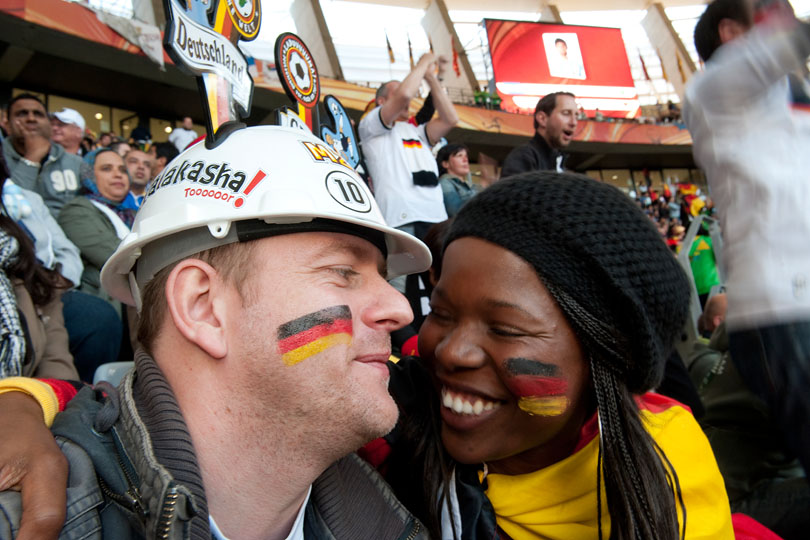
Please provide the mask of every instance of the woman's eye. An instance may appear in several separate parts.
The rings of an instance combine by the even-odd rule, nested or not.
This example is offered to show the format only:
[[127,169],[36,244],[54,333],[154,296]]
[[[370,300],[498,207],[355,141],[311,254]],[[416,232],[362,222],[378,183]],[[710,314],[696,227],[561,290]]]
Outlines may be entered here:
[[515,329],[497,327],[493,327],[491,330],[495,335],[503,337],[519,337],[525,335],[525,333]]
[[434,305],[430,305],[430,312],[428,313],[428,317],[432,317],[438,320],[447,320],[449,317],[447,313],[440,308],[438,308]]

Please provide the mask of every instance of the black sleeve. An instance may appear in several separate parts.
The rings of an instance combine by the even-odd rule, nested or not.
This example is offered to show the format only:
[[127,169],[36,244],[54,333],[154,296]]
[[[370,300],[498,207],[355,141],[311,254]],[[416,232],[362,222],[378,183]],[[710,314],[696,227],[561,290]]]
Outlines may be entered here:
[[501,173],[501,178],[503,178],[517,174],[534,170],[538,170],[540,168],[535,155],[531,148],[527,145],[523,145],[513,149],[506,158]]
[[435,111],[435,107],[433,103],[432,97],[432,93],[429,93],[422,106],[415,116],[415,118],[417,125],[421,125],[426,123],[430,121],[433,116]]

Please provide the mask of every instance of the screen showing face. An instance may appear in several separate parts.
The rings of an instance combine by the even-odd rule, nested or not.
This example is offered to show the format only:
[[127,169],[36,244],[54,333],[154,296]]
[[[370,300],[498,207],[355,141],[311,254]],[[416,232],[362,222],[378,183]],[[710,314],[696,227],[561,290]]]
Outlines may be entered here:
[[630,69],[625,46],[619,29],[485,19],[497,91],[502,100],[500,107],[506,111],[533,114],[537,100],[548,93],[566,91],[575,94],[578,103],[590,117],[598,110],[605,116],[620,117],[634,117],[640,115],[640,105]]

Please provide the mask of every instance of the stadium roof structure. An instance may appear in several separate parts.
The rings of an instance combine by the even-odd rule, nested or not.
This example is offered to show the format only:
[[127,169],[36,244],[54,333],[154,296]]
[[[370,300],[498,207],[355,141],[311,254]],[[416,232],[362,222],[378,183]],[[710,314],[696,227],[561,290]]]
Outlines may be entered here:
[[[139,111],[165,118],[172,118],[197,100],[195,82],[167,60],[163,72],[134,45],[100,22],[94,13],[82,5],[61,0],[14,0],[10,5],[0,9],[0,27],[5,37],[0,43],[0,84]],[[579,169],[693,167],[689,133],[675,126],[654,126],[625,123],[621,125],[590,121],[582,123],[582,134],[571,147],[570,165]],[[474,152],[480,151],[500,162],[510,149],[525,141],[532,131],[531,117],[465,106],[461,125],[449,134],[448,139],[466,142]],[[541,11],[552,8],[567,13],[598,8],[643,10],[653,3],[627,0],[603,1],[545,1],[509,0],[506,10],[516,13],[538,13],[532,20],[549,19]],[[340,98],[352,116],[358,119],[366,103],[373,98],[374,88],[379,82],[401,76],[396,73],[386,79],[359,79],[352,77],[324,78],[323,96],[331,92]],[[272,110],[289,102],[276,82],[258,80],[250,124],[272,122]],[[431,0],[353,0],[371,5],[414,8],[420,12],[431,4]],[[481,0],[442,0],[449,10],[476,10],[490,7],[492,3]],[[398,65],[408,71],[407,48],[397,49]],[[663,0],[666,7],[697,4],[700,0]],[[273,23],[269,13],[284,1],[265,2],[266,22]],[[309,0],[312,4],[321,3],[328,20],[330,6],[346,3]],[[257,55],[257,67],[262,66],[271,80],[274,69],[270,62],[261,62]],[[382,48],[384,71],[390,70],[383,37]],[[348,61],[341,56],[340,63],[346,66]]]

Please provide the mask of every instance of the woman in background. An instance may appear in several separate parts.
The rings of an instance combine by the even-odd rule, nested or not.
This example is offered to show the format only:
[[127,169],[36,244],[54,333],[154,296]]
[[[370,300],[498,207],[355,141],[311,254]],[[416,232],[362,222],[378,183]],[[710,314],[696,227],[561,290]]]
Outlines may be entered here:
[[462,144],[447,144],[439,150],[436,158],[440,176],[439,180],[442,188],[445,206],[449,218],[456,215],[461,207],[479,191],[479,187],[472,183],[467,148]]
[[67,236],[80,250],[84,267],[79,289],[108,301],[114,305],[120,314],[120,303],[113,301],[101,287],[100,280],[100,271],[104,264],[116,249],[120,241],[128,234],[136,212],[122,204],[129,191],[130,179],[122,157],[110,149],[102,149],[95,156],[91,166],[83,170],[82,193],[63,207],[58,218],[58,222]]
[[[61,297],[63,291],[70,288],[72,284],[57,271],[45,268],[37,261],[32,240],[9,215],[4,204],[0,213],[0,305],[0,378],[23,375],[31,377],[79,380],[68,345],[68,335],[64,325]],[[4,181],[0,181],[0,202],[3,194]]]

